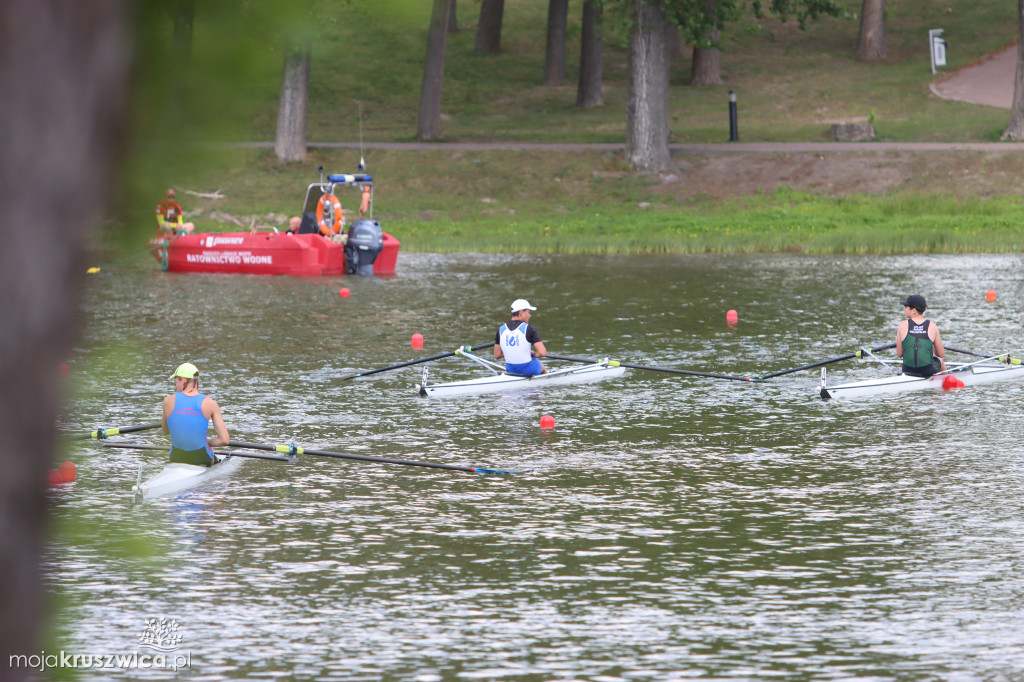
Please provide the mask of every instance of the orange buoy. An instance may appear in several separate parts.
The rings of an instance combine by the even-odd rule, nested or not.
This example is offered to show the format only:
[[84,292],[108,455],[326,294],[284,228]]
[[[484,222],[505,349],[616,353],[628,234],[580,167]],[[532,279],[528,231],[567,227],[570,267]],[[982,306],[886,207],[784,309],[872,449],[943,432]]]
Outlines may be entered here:
[[553,417],[549,415],[543,415],[540,420],[540,428],[548,430],[555,428],[555,421]]
[[71,461],[65,461],[60,464],[58,471],[65,483],[75,482],[76,478],[76,465]]
[[411,338],[411,345],[413,349],[422,350],[424,346],[424,340],[422,335],[418,333],[414,333]]
[[726,318],[727,324],[734,324],[738,322],[738,314],[736,310],[732,310],[727,311]]
[[58,470],[50,470],[47,474],[48,486],[53,487],[66,483],[65,482],[64,478]]
[[986,293],[986,302],[992,302],[996,300],[996,293],[994,289],[989,289]]
[[339,297],[343,298],[351,296],[350,295],[350,290],[346,287],[342,287],[339,292]]

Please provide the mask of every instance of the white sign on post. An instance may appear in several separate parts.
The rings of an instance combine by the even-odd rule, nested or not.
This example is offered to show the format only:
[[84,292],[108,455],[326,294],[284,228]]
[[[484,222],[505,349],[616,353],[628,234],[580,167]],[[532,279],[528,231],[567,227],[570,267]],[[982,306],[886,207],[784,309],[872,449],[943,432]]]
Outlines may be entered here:
[[933,29],[929,31],[930,52],[931,56],[932,74],[936,74],[936,66],[946,66],[946,41],[941,38],[944,29]]

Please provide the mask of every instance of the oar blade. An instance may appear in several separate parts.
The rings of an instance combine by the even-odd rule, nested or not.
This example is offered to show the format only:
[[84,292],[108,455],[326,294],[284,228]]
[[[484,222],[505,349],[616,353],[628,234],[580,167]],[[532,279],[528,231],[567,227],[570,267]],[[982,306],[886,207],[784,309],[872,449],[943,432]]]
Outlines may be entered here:
[[483,475],[505,476],[512,475],[520,475],[532,473],[532,469],[518,471],[514,471],[495,469],[490,469],[477,467],[473,467],[473,472]]

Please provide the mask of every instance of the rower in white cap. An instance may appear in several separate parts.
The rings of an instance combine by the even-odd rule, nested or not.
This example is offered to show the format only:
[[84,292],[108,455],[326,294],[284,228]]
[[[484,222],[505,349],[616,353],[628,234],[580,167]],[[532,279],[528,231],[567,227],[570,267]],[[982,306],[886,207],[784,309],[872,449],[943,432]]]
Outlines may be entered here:
[[506,358],[506,372],[510,374],[533,375],[545,374],[547,370],[538,359],[546,355],[546,349],[537,330],[529,322],[532,311],[538,310],[525,299],[517,299],[511,305],[511,319],[500,327],[497,332],[494,349],[494,359]]

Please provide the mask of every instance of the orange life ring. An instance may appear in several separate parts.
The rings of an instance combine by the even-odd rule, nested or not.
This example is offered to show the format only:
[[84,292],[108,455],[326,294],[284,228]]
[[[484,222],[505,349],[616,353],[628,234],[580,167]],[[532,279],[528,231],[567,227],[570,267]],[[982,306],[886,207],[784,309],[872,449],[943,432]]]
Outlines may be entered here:
[[316,214],[320,232],[325,236],[329,236],[340,233],[342,228],[343,216],[342,207],[340,202],[334,194],[323,194],[318,202]]

